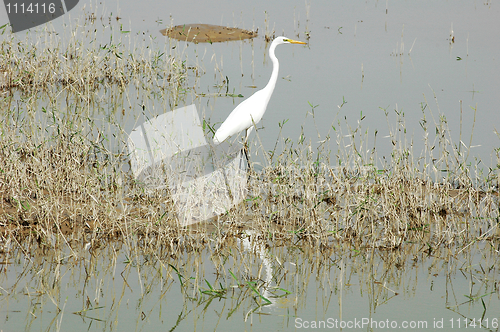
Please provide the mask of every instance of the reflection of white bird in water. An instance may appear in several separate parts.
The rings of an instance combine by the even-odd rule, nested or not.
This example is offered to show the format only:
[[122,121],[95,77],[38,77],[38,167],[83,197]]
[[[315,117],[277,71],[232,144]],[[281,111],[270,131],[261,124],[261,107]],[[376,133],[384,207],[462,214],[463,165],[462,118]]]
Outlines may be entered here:
[[275,87],[278,75],[279,67],[279,62],[275,55],[275,49],[277,45],[290,43],[295,44],[306,44],[306,43],[279,36],[274,39],[269,49],[269,57],[271,58],[273,65],[273,70],[269,81],[265,88],[258,91],[238,105],[230,114],[226,120],[224,121],[215,134],[213,140],[215,144],[220,144],[229,137],[246,129],[245,143],[247,139],[253,128],[253,125],[258,123],[263,116]]

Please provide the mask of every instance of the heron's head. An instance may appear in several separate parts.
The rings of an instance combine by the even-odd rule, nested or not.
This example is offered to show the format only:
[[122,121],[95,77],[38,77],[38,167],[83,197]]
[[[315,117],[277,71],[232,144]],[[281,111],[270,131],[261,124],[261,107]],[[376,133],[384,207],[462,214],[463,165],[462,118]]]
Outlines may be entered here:
[[282,44],[292,43],[293,44],[305,44],[307,43],[291,39],[283,36],[278,36],[280,37],[276,37],[273,41],[273,43],[277,45]]

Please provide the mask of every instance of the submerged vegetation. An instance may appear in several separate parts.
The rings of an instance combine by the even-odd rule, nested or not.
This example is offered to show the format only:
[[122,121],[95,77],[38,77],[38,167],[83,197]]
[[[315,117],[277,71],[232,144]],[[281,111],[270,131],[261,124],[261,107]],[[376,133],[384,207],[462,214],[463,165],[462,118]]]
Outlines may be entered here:
[[[422,103],[422,128],[425,139],[425,151],[416,151],[406,135],[404,114],[396,110],[397,122],[390,132],[392,151],[390,158],[379,157],[371,144],[378,136],[368,137],[361,117],[357,128],[344,129],[344,123],[332,123],[332,130],[319,146],[313,146],[303,135],[298,142],[281,137],[273,151],[266,151],[261,145],[250,152],[266,161],[264,166],[249,173],[247,199],[224,215],[190,227],[178,227],[175,207],[167,190],[148,192],[132,178],[125,146],[127,131],[137,124],[139,116],[150,117],[183,104],[203,69],[193,63],[173,40],[161,51],[152,38],[134,37],[120,25],[96,18],[92,13],[62,37],[50,31],[22,40],[4,27],[0,50],[0,242],[3,261],[18,260],[21,253],[29,257],[53,253],[51,262],[31,261],[41,271],[42,287],[59,309],[64,305],[46,281],[58,277],[42,267],[48,264],[67,264],[85,269],[87,283],[99,260],[109,257],[111,267],[118,252],[126,255],[125,276],[137,267],[143,297],[150,296],[156,282],[163,285],[162,296],[178,281],[182,297],[206,309],[214,299],[221,300],[240,290],[240,296],[231,305],[230,316],[240,307],[246,317],[254,311],[292,293],[298,307],[298,287],[314,269],[320,278],[336,268],[346,274],[346,258],[352,259],[351,273],[359,273],[368,286],[374,304],[386,301],[395,294],[376,280],[397,282],[401,268],[426,256],[444,262],[474,249],[489,257],[489,270],[481,272],[485,281],[484,294],[498,293],[497,280],[487,280],[489,275],[498,274],[498,252],[500,248],[499,165],[491,168],[469,160],[468,149],[451,141],[446,120],[441,114],[436,122],[426,102]],[[293,274],[284,264],[276,263],[272,281],[264,281],[261,263],[252,264],[244,252],[254,252],[254,261],[280,256],[283,262],[294,262]],[[196,254],[202,252],[209,255],[215,266],[216,277],[205,275],[202,262]],[[90,310],[99,310],[98,289],[95,294],[77,314],[88,317]],[[373,261],[374,255],[387,264],[387,271],[378,273],[366,265]],[[324,287],[337,291],[344,283],[324,280]],[[248,236],[255,236],[250,249],[240,249]],[[443,268],[433,266],[432,273],[441,273]],[[106,29],[103,34],[94,27],[100,24]],[[90,261],[77,260],[90,253]],[[232,261],[233,268],[224,267],[226,261]],[[315,266],[309,272],[305,268],[305,263]],[[185,300],[183,313],[190,312]],[[254,301],[242,304],[248,296]],[[140,307],[145,317],[150,313]]]

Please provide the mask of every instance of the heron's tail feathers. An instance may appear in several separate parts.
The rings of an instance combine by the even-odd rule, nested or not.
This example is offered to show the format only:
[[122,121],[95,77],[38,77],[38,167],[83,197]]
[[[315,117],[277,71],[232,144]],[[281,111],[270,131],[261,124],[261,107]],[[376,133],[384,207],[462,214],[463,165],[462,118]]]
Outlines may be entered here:
[[213,141],[215,145],[217,145],[223,142],[227,137],[227,134],[226,137],[223,137],[223,134],[222,134],[219,129],[215,134],[213,138]]

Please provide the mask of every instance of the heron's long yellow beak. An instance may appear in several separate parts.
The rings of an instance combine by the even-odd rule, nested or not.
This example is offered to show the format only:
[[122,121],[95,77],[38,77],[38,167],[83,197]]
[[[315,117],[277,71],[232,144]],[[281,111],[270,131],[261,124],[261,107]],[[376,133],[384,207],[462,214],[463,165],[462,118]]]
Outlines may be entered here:
[[286,39],[287,42],[294,44],[307,44],[307,43],[300,41],[290,39]]

